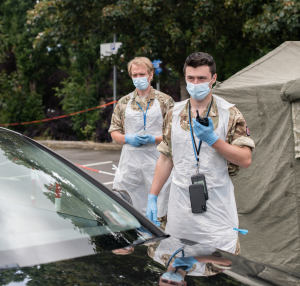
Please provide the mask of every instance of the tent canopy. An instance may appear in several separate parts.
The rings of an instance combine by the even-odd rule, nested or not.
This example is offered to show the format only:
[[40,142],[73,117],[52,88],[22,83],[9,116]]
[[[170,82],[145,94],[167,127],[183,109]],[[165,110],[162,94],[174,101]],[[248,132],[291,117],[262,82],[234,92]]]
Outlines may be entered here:
[[292,80],[284,84],[281,90],[281,98],[283,101],[287,101],[292,102],[296,101],[300,99],[300,78],[297,79],[293,80]]
[[255,141],[256,147],[253,153],[251,166],[246,170],[242,170],[233,180],[240,223],[240,228],[248,229],[249,233],[245,236],[240,236],[241,242],[242,255],[250,259],[273,265],[280,268],[291,268],[295,271],[300,271],[300,159],[296,159],[300,156],[300,42],[286,42],[276,49],[222,83],[218,83],[212,92],[237,106],[244,116],[251,134],[251,138]]
[[299,62],[300,50],[300,42],[286,42],[260,59],[255,62],[234,75],[227,80],[222,83],[222,88],[231,87],[244,87],[242,88],[257,86],[282,85],[290,81],[295,79],[300,78],[300,66]]

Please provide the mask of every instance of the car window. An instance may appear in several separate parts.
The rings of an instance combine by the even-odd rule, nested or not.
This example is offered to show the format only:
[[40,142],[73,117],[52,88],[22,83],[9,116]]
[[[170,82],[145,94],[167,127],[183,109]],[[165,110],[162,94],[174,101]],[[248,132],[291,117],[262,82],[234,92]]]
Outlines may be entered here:
[[154,236],[142,227],[139,220],[127,210],[95,185],[49,153],[39,148],[15,133],[1,131],[0,136],[0,211],[1,215],[0,224],[1,229],[0,240],[0,251],[46,244],[70,241],[75,239],[88,238],[94,252],[99,252],[128,245],[136,241],[144,241]]

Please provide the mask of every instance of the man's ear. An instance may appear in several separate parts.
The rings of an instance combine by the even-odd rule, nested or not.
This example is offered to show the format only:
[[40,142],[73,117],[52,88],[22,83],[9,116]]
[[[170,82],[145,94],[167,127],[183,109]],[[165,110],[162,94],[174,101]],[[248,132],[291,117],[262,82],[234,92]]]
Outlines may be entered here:
[[150,81],[154,80],[153,79],[154,74],[153,70],[150,74]]
[[217,78],[217,74],[215,74],[213,78],[215,78],[213,80],[213,84],[216,82]]

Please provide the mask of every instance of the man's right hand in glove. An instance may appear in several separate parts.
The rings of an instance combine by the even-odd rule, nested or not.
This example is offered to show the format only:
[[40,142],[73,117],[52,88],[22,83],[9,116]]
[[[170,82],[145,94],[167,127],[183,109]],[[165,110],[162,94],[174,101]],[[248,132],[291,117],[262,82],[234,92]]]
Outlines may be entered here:
[[147,209],[146,213],[146,217],[158,226],[160,226],[161,223],[157,220],[157,211],[158,213],[157,204],[157,200],[158,196],[151,194],[149,194],[148,197]]
[[126,143],[131,145],[135,147],[139,147],[141,145],[139,141],[138,143],[137,137],[138,139],[138,135],[134,134],[126,134],[125,137],[125,141]]

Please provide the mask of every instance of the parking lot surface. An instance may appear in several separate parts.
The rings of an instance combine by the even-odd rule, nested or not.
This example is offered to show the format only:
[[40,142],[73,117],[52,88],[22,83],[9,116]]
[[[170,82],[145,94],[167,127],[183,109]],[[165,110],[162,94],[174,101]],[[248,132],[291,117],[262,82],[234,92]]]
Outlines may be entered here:
[[103,184],[108,188],[111,189],[113,184],[115,170],[112,169],[113,165],[118,166],[119,159],[120,157],[121,151],[98,151],[78,149],[52,149],[57,153],[72,162],[76,164],[100,171],[100,173],[82,168],[83,172],[84,171],[97,180]]

